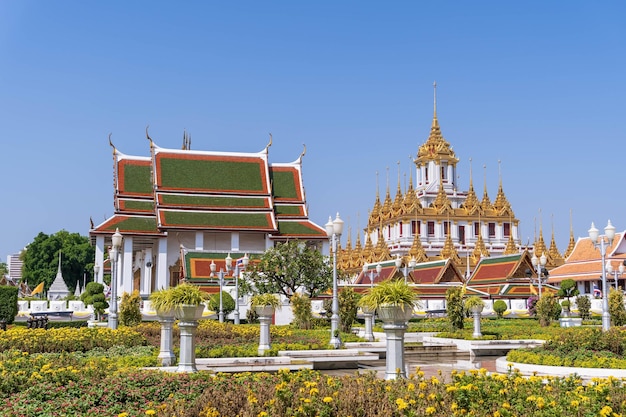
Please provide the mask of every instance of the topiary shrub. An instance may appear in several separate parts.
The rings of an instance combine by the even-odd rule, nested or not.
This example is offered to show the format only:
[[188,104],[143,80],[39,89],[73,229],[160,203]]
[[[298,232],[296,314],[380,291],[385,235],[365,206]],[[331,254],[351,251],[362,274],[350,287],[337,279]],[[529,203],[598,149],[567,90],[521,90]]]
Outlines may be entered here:
[[622,291],[611,288],[609,292],[609,310],[611,321],[614,326],[622,326],[626,324],[626,309],[624,305],[624,296]]
[[[222,310],[225,316],[226,316],[235,309],[235,302],[232,296],[226,291],[222,291]],[[220,297],[219,293],[212,294],[209,299],[208,306],[209,309],[216,312],[219,312],[220,301]]]
[[508,307],[505,301],[501,300],[496,300],[493,305],[493,309],[496,314],[498,318],[502,318]]
[[581,295],[577,297],[576,298],[576,302],[578,310],[579,316],[584,320],[589,320],[591,317],[591,313],[590,311],[591,307],[591,303],[590,299],[586,296],[585,295]]
[[453,328],[460,329],[464,329],[464,319],[463,296],[463,289],[460,287],[451,287],[446,292],[446,310],[447,316],[451,323]]
[[96,320],[100,320],[100,317],[109,306],[104,294],[104,285],[96,282],[89,282],[86,287],[86,289],[81,295],[81,299],[85,305],[92,305],[94,310],[95,318]]
[[18,288],[9,286],[0,286],[0,320],[4,320],[8,324],[12,324],[18,312],[17,299],[18,301]]
[[141,298],[138,290],[134,290],[131,294],[124,292],[121,299],[119,315],[120,324],[127,326],[135,326],[141,323],[142,319],[141,308]]

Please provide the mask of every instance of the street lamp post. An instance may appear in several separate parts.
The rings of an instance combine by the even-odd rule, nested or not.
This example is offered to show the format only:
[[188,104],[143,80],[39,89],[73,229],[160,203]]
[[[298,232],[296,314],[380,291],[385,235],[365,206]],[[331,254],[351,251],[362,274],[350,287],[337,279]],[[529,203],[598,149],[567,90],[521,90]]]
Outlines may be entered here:
[[111,294],[108,321],[108,327],[112,329],[117,329],[118,325],[117,308],[117,274],[119,253],[122,245],[122,241],[123,237],[119,231],[117,228],[112,237],[112,247],[110,252],[112,272],[111,277]]
[[[375,314],[375,310],[370,309],[364,307],[365,323],[365,330],[364,339],[367,341],[374,341],[375,339],[373,333],[374,320]],[[363,273],[369,275],[370,283],[370,289],[373,289],[374,283],[374,279],[379,276],[382,269],[381,264],[377,264],[375,268],[375,273],[373,268],[369,273],[367,264],[363,264]]]
[[[224,322],[223,301],[222,294],[223,288],[224,272],[221,267],[218,274],[219,282],[219,311],[218,315],[220,324]],[[212,261],[210,265],[211,276],[215,276],[216,264]]]
[[608,302],[608,293],[606,271],[605,259],[607,247],[612,244],[615,234],[615,228],[609,219],[607,226],[604,229],[605,235],[599,235],[599,231],[592,222],[591,227],[588,231],[589,236],[592,243],[596,249],[600,248],[602,275],[601,274],[602,281],[602,327],[603,331],[608,331],[610,328],[610,316]]
[[[239,299],[239,287],[238,289],[239,281],[239,276],[242,271],[240,271],[239,260],[235,264],[234,274],[235,278],[235,303],[234,320],[234,324],[240,324]],[[232,268],[232,259],[229,253],[226,259],[226,267],[229,272]],[[241,260],[244,271],[247,266],[249,262],[249,258],[247,253]]]
[[333,282],[332,305],[331,328],[331,333],[330,344],[334,349],[338,349],[341,345],[341,341],[339,335],[339,331],[338,327],[339,323],[338,286],[337,279],[337,243],[341,236],[343,229],[344,222],[340,218],[338,212],[334,221],[329,216],[329,220],[325,227],[326,231],[330,241],[333,254]]
[[624,272],[626,268],[626,261],[620,264],[617,270],[614,270],[612,264],[608,261],[607,261],[605,266],[608,273],[609,274],[614,274],[614,287],[617,291],[618,287],[618,279]]
[[[416,259],[412,257],[408,263],[409,264],[405,264],[404,268],[401,269],[404,279],[405,285],[407,282],[407,280],[409,273],[413,271],[417,263]],[[395,261],[396,268],[399,269],[402,267],[402,258],[398,255]]]
[[536,272],[538,277],[538,288],[539,296],[541,299],[542,291],[542,284],[543,278],[549,274],[545,268],[547,262],[547,258],[544,252],[539,259],[534,252],[531,259],[532,265],[536,268]]

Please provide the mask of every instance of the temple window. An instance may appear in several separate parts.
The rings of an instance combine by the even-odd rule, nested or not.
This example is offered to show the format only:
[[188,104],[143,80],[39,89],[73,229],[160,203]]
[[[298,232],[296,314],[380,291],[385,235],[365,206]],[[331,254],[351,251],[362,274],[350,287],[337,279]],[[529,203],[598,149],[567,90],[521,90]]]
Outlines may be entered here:
[[434,236],[435,234],[435,225],[434,221],[428,221],[427,226],[428,236]]
[[511,224],[509,223],[504,223],[503,225],[503,229],[504,237],[509,237],[511,233]]
[[443,222],[444,230],[444,236],[445,236],[449,235],[450,231],[450,222],[446,221]]
[[417,221],[412,221],[411,224],[411,229],[412,235],[415,235],[420,234],[420,226],[421,222]]
[[401,222],[399,222],[399,237],[402,237],[403,233],[403,223]]
[[474,222],[474,235],[477,237],[481,235],[480,228],[480,223],[478,222]]
[[428,183],[429,179],[428,170],[428,166],[425,166],[425,183]]
[[488,224],[488,236],[491,238],[495,238],[496,234],[495,233],[495,223],[491,222],[489,223]]

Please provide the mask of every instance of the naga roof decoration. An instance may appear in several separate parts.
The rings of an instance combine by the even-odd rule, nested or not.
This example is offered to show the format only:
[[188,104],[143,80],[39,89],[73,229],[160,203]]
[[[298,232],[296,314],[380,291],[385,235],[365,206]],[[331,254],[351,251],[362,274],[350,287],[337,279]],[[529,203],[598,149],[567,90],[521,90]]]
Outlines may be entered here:
[[249,230],[269,233],[273,239],[290,238],[327,239],[325,230],[308,219],[302,175],[301,163],[304,151],[297,160],[290,163],[268,163],[268,151],[272,141],[260,152],[252,153],[205,151],[190,150],[191,138],[185,131],[182,149],[167,149],[157,146],[146,132],[150,144],[150,157],[129,156],[120,152],[110,143],[113,149],[114,169],[115,215],[102,224],[92,229],[92,233],[110,234],[119,226],[121,233],[160,235],[170,229],[199,230]]

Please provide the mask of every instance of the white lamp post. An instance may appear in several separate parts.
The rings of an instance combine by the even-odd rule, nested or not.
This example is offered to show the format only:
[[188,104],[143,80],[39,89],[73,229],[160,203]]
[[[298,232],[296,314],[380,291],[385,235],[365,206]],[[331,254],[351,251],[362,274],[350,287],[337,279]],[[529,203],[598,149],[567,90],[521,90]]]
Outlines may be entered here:
[[[374,341],[375,339],[373,333],[375,310],[371,310],[368,308],[364,308],[365,322],[365,330],[364,339],[367,341]],[[377,264],[375,268],[368,272],[368,265],[364,263],[363,268],[363,273],[369,275],[370,283],[370,288],[372,289],[374,285],[374,279],[379,276],[382,269],[381,264]]]
[[[418,262],[414,259],[416,258],[411,258],[408,264],[405,264],[404,268],[401,269],[402,273],[404,277],[404,282],[407,283],[407,280],[409,273],[413,271],[417,263]],[[402,258],[398,255],[395,261],[395,265],[398,270],[402,267]]]
[[612,264],[608,261],[607,261],[605,266],[608,273],[609,274],[614,274],[614,287],[617,291],[618,287],[618,279],[624,272],[626,268],[624,264],[625,263],[620,263],[618,270],[614,270]]
[[[239,261],[237,261],[235,265],[234,273],[235,279],[235,303],[234,320],[234,324],[240,324],[239,299],[239,290],[238,286],[239,276],[242,271],[240,267]],[[229,272],[232,268],[232,259],[229,253],[226,259],[226,267]],[[247,254],[241,259],[242,266],[244,271],[249,262],[249,258]]]
[[547,270],[546,272],[545,267],[547,260],[545,253],[542,253],[541,257],[537,259],[536,253],[533,253],[531,260],[533,266],[535,267],[538,278],[539,298],[542,294],[542,284],[543,278],[547,276]]
[[112,247],[110,252],[112,272],[111,277],[111,294],[108,321],[108,327],[112,329],[117,329],[118,325],[117,308],[117,274],[119,253],[122,245],[123,236],[122,235],[117,228],[115,232],[112,236]]
[[326,231],[330,241],[333,254],[333,284],[332,305],[331,328],[331,334],[330,345],[337,350],[341,345],[341,341],[339,337],[339,329],[338,331],[339,317],[338,290],[337,277],[337,242],[342,234],[344,222],[340,218],[338,212],[334,221],[329,216],[329,220],[325,227]]
[[[224,272],[221,267],[218,275],[219,281],[219,311],[218,315],[220,324],[224,322],[223,301],[222,294],[223,288]],[[214,262],[210,263],[211,276],[213,277],[216,270],[216,266]],[[230,256],[230,253],[227,258],[227,260]],[[232,258],[231,261],[232,263]]]
[[[100,265],[96,264],[94,266],[94,282],[98,282],[99,278]],[[85,285],[86,287],[86,284]]]
[[599,248],[601,256],[602,277],[602,327],[603,331],[608,331],[610,328],[610,316],[608,302],[608,294],[605,259],[607,247],[612,244],[615,234],[615,228],[609,220],[607,225],[604,229],[605,235],[599,235],[599,231],[592,222],[591,228],[588,231],[589,237],[595,248]]

